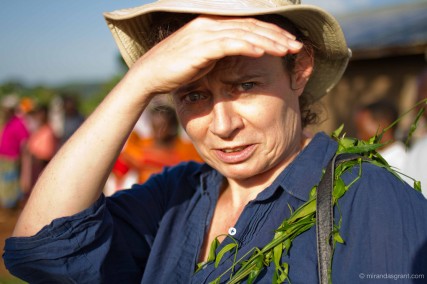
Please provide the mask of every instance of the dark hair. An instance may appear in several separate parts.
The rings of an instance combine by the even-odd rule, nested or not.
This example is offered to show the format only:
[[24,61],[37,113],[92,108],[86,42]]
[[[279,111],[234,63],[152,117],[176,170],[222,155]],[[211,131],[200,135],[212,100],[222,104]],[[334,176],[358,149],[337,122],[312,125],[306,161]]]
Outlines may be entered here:
[[[152,47],[198,16],[195,14],[179,14],[163,12],[158,12],[151,15],[152,23],[156,23],[152,28],[147,40],[149,47]],[[286,18],[275,14],[263,15],[255,16],[256,19],[274,24],[288,31],[292,34],[296,36],[297,40],[303,42],[307,56],[313,56],[315,47],[313,43],[300,31],[296,25]],[[301,116],[301,122],[303,128],[311,124],[314,124],[318,122],[318,114],[310,108],[313,103],[312,94],[305,92],[299,98],[299,104]],[[298,54],[290,54],[283,57],[283,67],[289,72],[294,72],[295,64]]]
[[[172,122],[178,126],[178,121],[176,116],[176,112],[174,108],[170,106],[162,105],[158,106],[157,106],[149,108],[149,111],[151,115],[160,115],[164,117],[169,121]],[[176,124],[175,122],[176,120]]]
[[[376,121],[381,121],[385,120],[388,124],[384,126],[387,126],[397,120],[399,115],[397,108],[394,103],[388,100],[384,99],[370,104],[362,107],[359,109],[362,111],[368,111]],[[398,126],[396,125],[392,128],[394,129]]]

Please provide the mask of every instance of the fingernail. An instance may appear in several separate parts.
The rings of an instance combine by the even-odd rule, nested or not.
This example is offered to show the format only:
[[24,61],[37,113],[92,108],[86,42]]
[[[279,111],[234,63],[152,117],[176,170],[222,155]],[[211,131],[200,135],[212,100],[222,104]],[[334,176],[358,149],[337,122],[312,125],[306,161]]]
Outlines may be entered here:
[[253,48],[256,53],[263,53],[264,51],[264,50],[258,47],[255,47]]
[[289,49],[288,48],[280,44],[276,44],[276,47],[280,50],[284,52],[285,52]]
[[290,41],[289,43],[290,47],[295,48],[297,49],[302,48],[303,44],[301,42],[297,41]]
[[295,36],[292,34],[290,34],[286,32],[287,33],[284,33],[285,36],[292,40],[296,40],[296,36]]

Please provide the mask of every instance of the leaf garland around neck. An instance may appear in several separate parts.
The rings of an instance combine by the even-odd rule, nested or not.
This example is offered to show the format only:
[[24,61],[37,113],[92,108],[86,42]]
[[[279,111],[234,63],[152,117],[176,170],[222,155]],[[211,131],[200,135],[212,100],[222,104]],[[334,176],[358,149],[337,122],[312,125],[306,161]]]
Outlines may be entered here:
[[[223,258],[228,252],[234,253],[233,263],[230,267],[209,284],[219,284],[225,275],[230,274],[227,284],[235,284],[245,280],[250,284],[254,282],[264,268],[273,263],[275,268],[275,272],[272,281],[273,284],[283,283],[287,279],[290,283],[289,274],[289,264],[281,261],[283,254],[287,254],[291,248],[293,240],[298,236],[316,225],[316,197],[317,185],[310,190],[309,200],[294,211],[290,206],[289,208],[291,213],[289,218],[285,219],[276,230],[273,239],[262,248],[254,247],[247,253],[237,260],[238,246],[238,242],[233,237],[225,235],[233,241],[226,245],[216,254],[216,251],[220,244],[217,236],[211,244],[209,254],[207,261],[197,264],[196,273],[210,263],[214,263],[216,269]],[[402,115],[394,122],[380,133],[366,141],[346,137],[345,133],[341,134],[344,126],[342,125],[330,135],[338,144],[338,148],[336,154],[355,153],[369,160],[358,159],[344,162],[337,166],[334,173],[334,183],[332,195],[333,206],[339,207],[338,201],[361,176],[362,172],[361,162],[368,162],[380,167],[385,168],[398,178],[401,179],[400,175],[407,176],[392,168],[382,156],[376,150],[386,144],[379,143],[384,133],[391,128],[401,120],[403,116],[422,104],[427,104],[427,99],[421,101],[408,111]],[[334,224],[332,233],[333,245],[333,251],[337,243],[343,244],[345,241],[339,234],[342,219],[340,215],[338,223]],[[352,170],[354,166],[358,166],[359,170],[356,178],[346,185],[341,177],[346,172]],[[425,108],[421,108],[410,128],[408,140],[417,127],[419,120]],[[421,191],[420,182],[406,176],[414,181],[414,190]]]

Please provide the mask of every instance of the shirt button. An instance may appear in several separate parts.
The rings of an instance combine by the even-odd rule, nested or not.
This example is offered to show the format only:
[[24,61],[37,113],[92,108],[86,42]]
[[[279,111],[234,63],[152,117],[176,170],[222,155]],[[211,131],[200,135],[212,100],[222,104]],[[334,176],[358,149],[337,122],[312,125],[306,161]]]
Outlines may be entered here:
[[234,236],[235,235],[237,231],[234,227],[230,227],[228,231],[228,233],[229,235]]

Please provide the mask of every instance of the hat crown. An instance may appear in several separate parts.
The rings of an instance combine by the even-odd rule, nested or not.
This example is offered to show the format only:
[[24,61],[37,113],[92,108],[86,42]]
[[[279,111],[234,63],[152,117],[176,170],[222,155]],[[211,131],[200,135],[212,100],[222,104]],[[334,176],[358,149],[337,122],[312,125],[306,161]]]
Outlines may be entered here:
[[121,53],[127,64],[131,67],[151,46],[147,36],[152,30],[153,13],[164,12],[179,14],[183,13],[240,17],[253,17],[257,15],[267,15],[275,14],[283,16],[295,24],[313,42],[315,67],[311,76],[304,90],[303,95],[308,94],[307,98],[314,101],[319,99],[335,85],[341,77],[347,65],[350,56],[343,33],[336,19],[330,14],[319,7],[311,5],[302,5],[300,0],[150,0],[155,2],[132,8],[124,9],[104,14],[110,29],[119,47]]

